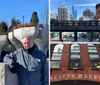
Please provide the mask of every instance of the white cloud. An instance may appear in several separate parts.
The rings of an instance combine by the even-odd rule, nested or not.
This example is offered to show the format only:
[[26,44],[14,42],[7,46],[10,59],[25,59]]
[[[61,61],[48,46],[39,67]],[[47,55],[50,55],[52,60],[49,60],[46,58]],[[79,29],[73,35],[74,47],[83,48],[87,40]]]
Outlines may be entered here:
[[90,3],[100,3],[100,0],[84,0],[85,2]]
[[91,3],[87,4],[78,4],[74,6],[94,6],[98,3]]

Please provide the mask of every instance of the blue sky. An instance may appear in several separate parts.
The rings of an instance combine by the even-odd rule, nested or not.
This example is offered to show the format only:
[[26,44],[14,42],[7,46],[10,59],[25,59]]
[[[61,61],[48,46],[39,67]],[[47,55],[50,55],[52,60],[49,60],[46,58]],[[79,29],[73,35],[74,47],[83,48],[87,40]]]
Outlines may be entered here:
[[50,3],[50,10],[51,8],[50,12],[52,12],[57,13],[57,9],[60,7],[61,7],[62,4],[65,4],[69,10],[71,14],[72,12],[72,5],[74,5],[76,10],[77,10],[78,14],[78,17],[82,16],[83,11],[87,9],[88,8],[92,11],[90,12],[95,12],[95,4],[100,3],[100,0],[51,0]]
[[32,12],[36,11],[38,14],[38,18],[39,16],[40,23],[44,23],[43,18],[42,20],[41,15],[45,8],[48,4],[48,0],[1,0],[0,9],[0,22],[4,20],[5,22],[6,20],[6,22],[10,27],[11,21],[11,19],[14,15],[14,17],[22,22],[23,21],[22,17],[24,14],[24,22],[28,22],[26,23],[30,22],[30,20]]

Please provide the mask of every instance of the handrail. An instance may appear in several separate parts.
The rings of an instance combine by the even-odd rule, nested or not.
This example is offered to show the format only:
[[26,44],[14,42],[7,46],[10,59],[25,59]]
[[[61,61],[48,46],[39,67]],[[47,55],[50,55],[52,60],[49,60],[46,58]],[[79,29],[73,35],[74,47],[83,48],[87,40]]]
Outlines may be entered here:
[[51,26],[100,26],[100,21],[51,21]]

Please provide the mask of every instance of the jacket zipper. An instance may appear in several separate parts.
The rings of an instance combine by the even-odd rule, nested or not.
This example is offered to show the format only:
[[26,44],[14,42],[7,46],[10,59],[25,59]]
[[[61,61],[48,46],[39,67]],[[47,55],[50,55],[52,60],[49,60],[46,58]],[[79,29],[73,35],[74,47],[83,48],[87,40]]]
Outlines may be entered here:
[[[28,59],[28,65],[27,69],[29,70],[29,59],[29,55],[27,51]],[[28,85],[30,85],[29,80],[29,72],[28,70]]]
[[[29,55],[28,55],[28,52],[26,51],[27,54],[27,57],[28,57],[28,62],[27,63],[25,61],[24,55],[22,50],[22,54],[27,70],[29,70]],[[28,85],[31,85],[29,84],[29,71],[28,71]],[[28,64],[27,64],[28,63]]]

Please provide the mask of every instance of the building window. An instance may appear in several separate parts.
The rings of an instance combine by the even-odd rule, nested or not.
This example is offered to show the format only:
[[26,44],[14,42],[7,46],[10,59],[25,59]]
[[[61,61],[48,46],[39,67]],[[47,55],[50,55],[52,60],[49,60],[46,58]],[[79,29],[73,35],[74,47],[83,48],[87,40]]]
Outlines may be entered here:
[[60,67],[60,62],[58,61],[51,61],[50,63],[52,64],[50,64],[52,69],[59,69]]
[[74,32],[62,32],[62,40],[65,41],[74,41]]
[[88,46],[88,52],[90,53],[95,52],[93,53],[97,53],[97,50],[95,46]]
[[52,56],[52,60],[60,60],[61,59],[61,55],[62,55],[60,51],[60,53],[58,52],[54,52]]
[[76,61],[76,59],[74,62],[74,60],[70,62],[70,65],[71,69],[79,69],[81,66],[81,62],[80,61]]
[[90,38],[88,34],[88,32],[77,32],[77,40],[80,41],[85,42],[89,42],[90,41],[89,37]]
[[69,68],[72,69],[82,69],[81,59],[80,52],[80,45],[76,44],[72,44],[71,46],[70,55],[70,61]]
[[[90,59],[92,69],[98,69],[98,67],[100,67],[100,59],[96,46],[92,44],[88,44],[87,46],[88,48],[88,52]],[[99,68],[99,69],[100,69],[100,68]]]
[[80,54],[78,53],[71,53],[71,60],[79,60],[80,58]]
[[60,36],[59,38],[60,35],[59,32],[50,32],[50,39],[53,40],[60,40]]
[[99,55],[97,54],[89,54],[90,58],[90,60],[98,60],[99,59]]
[[64,45],[63,44],[59,44],[55,46],[53,52],[50,64],[50,68],[53,69],[60,69],[60,62],[63,50]]

